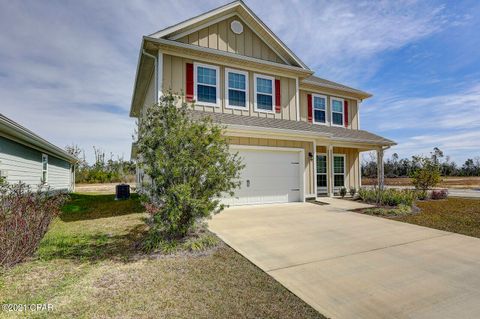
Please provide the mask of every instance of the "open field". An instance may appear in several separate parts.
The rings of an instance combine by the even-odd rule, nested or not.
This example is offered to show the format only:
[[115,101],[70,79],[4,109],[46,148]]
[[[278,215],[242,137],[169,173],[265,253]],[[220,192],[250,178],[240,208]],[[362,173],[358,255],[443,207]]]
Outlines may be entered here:
[[[480,189],[480,177],[443,177],[441,182],[437,187],[444,188],[448,188],[471,189]],[[392,186],[412,186],[410,178],[385,178],[385,185]],[[362,177],[362,185],[375,185],[378,181],[374,178],[368,178]]]
[[145,215],[136,195],[126,201],[114,201],[112,195],[73,194],[70,202],[64,207],[62,215],[55,220],[33,259],[6,270],[0,271],[0,304],[53,304],[53,313],[44,312],[14,313],[0,312],[0,318],[28,317],[33,318],[238,318],[325,318],[269,276],[225,244],[206,252],[182,253],[175,255],[142,255],[135,246],[145,234],[146,227],[142,219]]
[[[75,187],[75,191],[78,193],[87,193],[108,194],[114,194],[115,192],[115,186],[122,183],[94,183],[92,184],[76,184]],[[131,189],[135,186],[135,183],[127,183],[130,185]]]

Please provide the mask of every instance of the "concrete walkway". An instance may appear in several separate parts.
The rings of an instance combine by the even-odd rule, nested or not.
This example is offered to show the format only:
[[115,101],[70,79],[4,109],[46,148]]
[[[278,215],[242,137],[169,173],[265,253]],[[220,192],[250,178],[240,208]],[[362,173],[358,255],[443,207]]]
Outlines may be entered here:
[[480,239],[455,234],[347,211],[331,205],[322,206],[308,203],[293,204],[233,207],[214,217],[210,222],[210,229],[217,234],[228,244],[324,315],[334,318],[480,318]]

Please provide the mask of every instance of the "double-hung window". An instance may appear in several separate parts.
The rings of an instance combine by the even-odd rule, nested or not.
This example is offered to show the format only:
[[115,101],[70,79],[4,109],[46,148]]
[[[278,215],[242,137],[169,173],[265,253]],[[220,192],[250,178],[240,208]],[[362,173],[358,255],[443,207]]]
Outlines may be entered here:
[[48,155],[44,154],[42,154],[42,178],[41,182],[45,184],[48,182]]
[[326,122],[326,105],[327,100],[326,96],[313,94],[315,95],[312,95],[313,101],[313,117],[314,123],[323,124],[327,123]]
[[333,158],[334,163],[333,164],[334,172],[333,170],[334,178],[334,187],[344,187],[345,185],[345,155],[334,155]]
[[339,98],[336,98],[332,97],[331,100],[332,125],[337,126],[343,126],[344,124],[344,100]]
[[219,86],[219,68],[216,66],[195,63],[194,74],[195,83],[194,88],[194,93],[196,102],[200,105],[211,106],[216,107],[220,105]]
[[317,166],[316,164],[317,173],[316,171],[317,177],[317,192],[319,193],[323,193],[327,191],[327,158],[326,154],[318,154],[317,157]]
[[275,97],[274,93],[275,91],[275,81],[273,77],[263,75],[255,74],[254,77],[255,94],[254,105],[254,110],[259,112],[274,113]]
[[225,71],[225,86],[226,106],[227,108],[242,109],[248,109],[248,72],[230,69],[227,68]]

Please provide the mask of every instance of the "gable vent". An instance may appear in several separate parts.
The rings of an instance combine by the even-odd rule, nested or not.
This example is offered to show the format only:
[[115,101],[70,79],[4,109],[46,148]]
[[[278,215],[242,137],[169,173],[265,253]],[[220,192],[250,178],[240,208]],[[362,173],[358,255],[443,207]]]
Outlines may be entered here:
[[243,27],[242,23],[237,20],[233,20],[235,21],[232,21],[230,26],[232,31],[236,34],[241,34],[243,31]]

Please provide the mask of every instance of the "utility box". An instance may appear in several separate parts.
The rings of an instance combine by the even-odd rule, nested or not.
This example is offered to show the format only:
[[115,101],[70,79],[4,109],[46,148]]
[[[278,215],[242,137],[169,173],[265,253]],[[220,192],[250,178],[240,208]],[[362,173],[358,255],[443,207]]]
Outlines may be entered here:
[[130,197],[130,185],[126,184],[118,184],[120,185],[116,185],[116,195],[115,200],[122,200],[129,199]]

